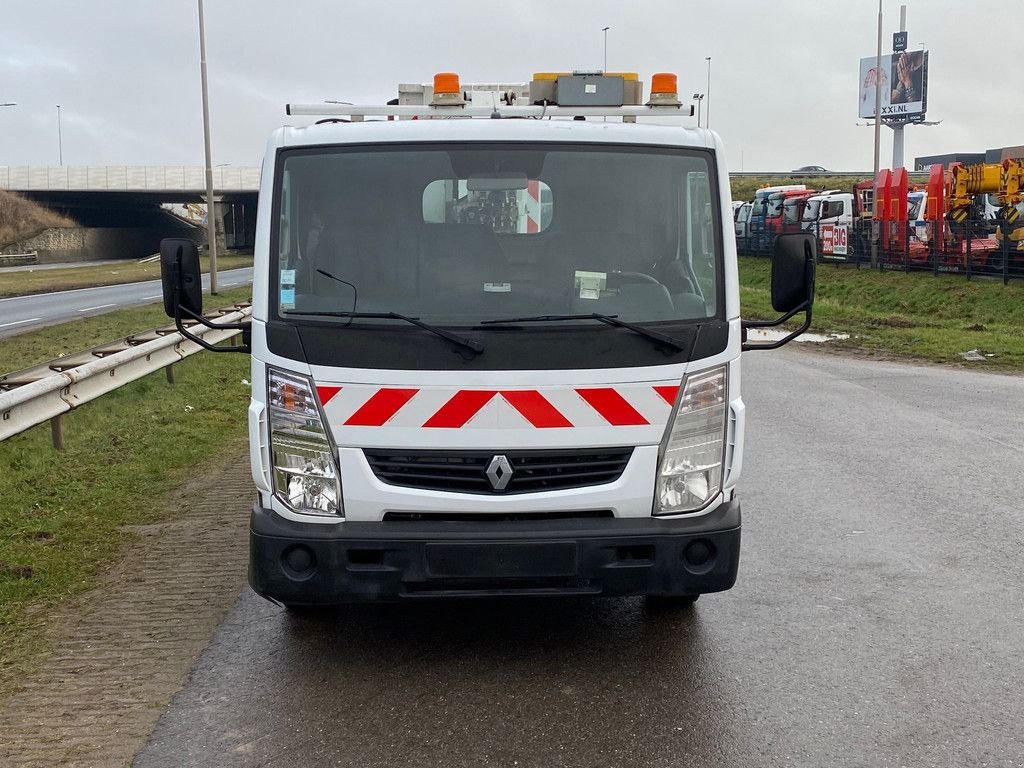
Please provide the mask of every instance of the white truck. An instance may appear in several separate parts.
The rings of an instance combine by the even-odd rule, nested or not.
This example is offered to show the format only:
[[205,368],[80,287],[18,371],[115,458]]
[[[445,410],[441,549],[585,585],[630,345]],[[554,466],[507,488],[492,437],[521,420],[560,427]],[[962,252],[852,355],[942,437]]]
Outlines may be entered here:
[[[277,129],[268,142],[259,195],[251,323],[237,348],[252,353],[252,397],[248,415],[252,471],[257,497],[251,515],[249,580],[256,593],[293,609],[343,602],[491,595],[644,595],[677,606],[734,585],[739,559],[744,407],[740,392],[740,349],[775,348],[808,328],[813,300],[814,238],[800,234],[781,239],[773,260],[772,301],[784,321],[803,313],[803,326],[774,343],[745,343],[745,327],[777,325],[777,321],[742,322],[725,153],[718,135],[698,127],[676,95],[675,76],[655,75],[648,103],[639,103],[640,82],[627,74],[541,73],[529,85],[528,104],[467,99],[453,74],[437,76],[427,104],[289,106],[289,114],[327,117],[314,125]],[[170,239],[161,246],[166,309],[181,329],[202,310],[195,244]]]

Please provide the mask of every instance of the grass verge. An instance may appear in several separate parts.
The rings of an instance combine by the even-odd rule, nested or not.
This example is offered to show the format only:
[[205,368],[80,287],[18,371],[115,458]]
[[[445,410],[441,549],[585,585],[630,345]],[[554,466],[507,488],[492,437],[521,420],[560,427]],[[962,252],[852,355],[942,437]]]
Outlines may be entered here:
[[[945,275],[937,276],[818,265],[813,331],[850,333],[850,339],[832,342],[828,345],[945,364],[965,364],[960,353],[976,349],[994,356],[970,366],[1001,370],[1024,371],[1024,282],[1003,286],[1000,282],[976,279],[968,282],[963,276]],[[741,309],[746,318],[770,318],[776,316],[770,305],[770,267],[768,259],[740,257]]]
[[[65,416],[66,450],[53,452],[46,423],[0,443],[0,464],[3,480],[0,484],[0,678],[13,667],[39,657],[38,634],[30,630],[44,622],[48,606],[91,587],[101,569],[113,559],[132,526],[174,516],[160,499],[193,474],[206,456],[244,449],[249,368],[247,355],[201,353],[176,364],[176,384],[170,386],[159,372],[125,386]],[[119,312],[3,340],[5,359],[18,359],[26,365],[47,359],[67,343],[73,352],[161,322],[159,310],[148,308]],[[225,304],[248,297],[248,288],[214,298]]]
[[[0,272],[0,298],[144,281],[160,278],[160,266],[158,262],[142,263],[132,260],[125,260],[123,264],[105,264],[63,268]],[[253,266],[253,255],[224,254],[218,256],[218,271]],[[209,272],[208,257],[200,258],[203,273]]]

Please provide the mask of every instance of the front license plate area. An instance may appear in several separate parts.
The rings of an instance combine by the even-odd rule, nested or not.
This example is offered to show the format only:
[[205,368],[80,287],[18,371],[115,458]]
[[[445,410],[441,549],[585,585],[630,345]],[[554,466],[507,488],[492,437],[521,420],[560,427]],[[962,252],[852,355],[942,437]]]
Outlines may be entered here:
[[577,574],[577,548],[574,542],[539,542],[530,544],[516,543],[431,543],[426,545],[427,568],[432,578],[507,578],[569,576]]

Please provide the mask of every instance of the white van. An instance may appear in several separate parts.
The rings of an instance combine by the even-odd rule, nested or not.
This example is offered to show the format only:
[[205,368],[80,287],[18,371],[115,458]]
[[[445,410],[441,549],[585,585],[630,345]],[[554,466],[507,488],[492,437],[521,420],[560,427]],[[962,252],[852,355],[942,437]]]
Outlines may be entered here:
[[[242,347],[252,353],[250,449],[256,500],[251,513],[249,579],[255,592],[290,608],[343,602],[491,595],[645,595],[683,605],[734,585],[739,561],[740,503],[737,490],[743,463],[745,410],[740,391],[740,350],[778,347],[808,328],[812,307],[815,246],[806,235],[781,238],[773,260],[772,302],[785,319],[804,313],[801,328],[772,343],[746,343],[747,329],[777,322],[741,322],[735,241],[730,225],[726,154],[719,136],[697,126],[674,92],[674,76],[656,75],[648,105],[625,101],[620,76],[564,73],[540,105],[467,106],[453,74],[435,80],[432,103],[418,106],[290,105],[289,115],[329,116],[332,122],[276,130],[268,142],[259,195],[251,324]],[[202,306],[194,244],[174,239],[161,247],[166,306],[180,329]],[[648,117],[674,117],[676,125],[644,123]]]

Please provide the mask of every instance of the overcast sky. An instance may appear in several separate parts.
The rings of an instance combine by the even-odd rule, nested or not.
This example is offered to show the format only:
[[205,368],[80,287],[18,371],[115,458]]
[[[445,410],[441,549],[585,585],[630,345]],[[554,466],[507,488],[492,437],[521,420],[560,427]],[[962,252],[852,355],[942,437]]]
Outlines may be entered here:
[[[214,162],[258,166],[269,131],[284,123],[300,124],[303,119],[284,116],[284,103],[329,99],[381,103],[395,96],[398,82],[428,82],[436,71],[457,71],[465,82],[526,81],[534,71],[602,68],[602,27],[608,26],[608,69],[637,71],[646,84],[655,71],[678,72],[683,95],[707,89],[705,56],[711,56],[710,125],[724,137],[731,169],[783,171],[810,163],[837,170],[863,170],[872,166],[873,132],[857,122],[858,60],[875,52],[877,12],[876,0],[746,0],[619,2],[547,0],[358,1],[354,0],[205,0]],[[61,104],[64,164],[203,164],[197,8],[195,0],[23,1],[8,0],[0,41],[0,101],[19,105],[0,109],[0,165],[58,163],[57,104]],[[1021,0],[908,0],[909,47],[930,49],[929,118],[942,125],[907,129],[906,157],[1024,144],[1024,56],[1008,54],[1009,31],[1022,28]],[[891,33],[898,29],[899,1],[886,0],[883,51],[891,49]],[[883,128],[883,167],[891,158],[891,131]]]

